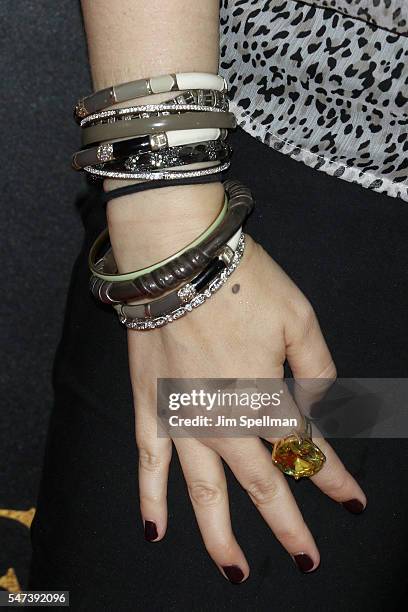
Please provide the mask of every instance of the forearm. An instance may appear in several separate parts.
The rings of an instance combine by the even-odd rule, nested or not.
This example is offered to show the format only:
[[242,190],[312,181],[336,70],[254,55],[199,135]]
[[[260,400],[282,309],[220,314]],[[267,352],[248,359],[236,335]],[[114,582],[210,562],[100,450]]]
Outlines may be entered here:
[[[113,3],[108,0],[81,0],[87,36],[90,63],[95,90],[131,80],[168,73],[197,71],[216,73],[218,68],[219,47],[218,32],[219,7],[218,0],[207,0],[203,2],[192,2],[188,0],[148,0],[123,0]],[[223,198],[223,190],[219,183],[204,185],[171,187],[157,191],[153,190],[112,201],[108,206],[108,220],[112,243],[121,268],[140,266],[169,255],[172,249],[177,250],[202,231],[216,215]],[[111,181],[105,183],[105,188],[109,189],[118,185]],[[145,102],[139,98],[137,104]]]
[[99,89],[110,85],[144,77],[177,72],[195,71],[216,73],[218,68],[218,0],[207,0],[203,2],[194,2],[187,0],[125,0],[114,2],[110,0],[82,0],[82,5],[88,41],[88,47],[94,88]]

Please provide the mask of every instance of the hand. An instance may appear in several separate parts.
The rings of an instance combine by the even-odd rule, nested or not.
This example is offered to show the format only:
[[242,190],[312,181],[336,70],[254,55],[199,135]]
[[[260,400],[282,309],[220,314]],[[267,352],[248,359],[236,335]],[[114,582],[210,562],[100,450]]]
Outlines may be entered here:
[[[167,525],[166,491],[168,471],[172,450],[172,440],[157,437],[156,410],[156,379],[160,377],[177,378],[281,378],[286,358],[296,379],[335,379],[336,370],[312,307],[295,285],[262,248],[247,236],[246,250],[240,265],[220,291],[199,308],[166,327],[147,332],[129,331],[128,338],[130,367],[135,406],[137,443],[139,451],[139,478],[141,509],[148,540],[157,541],[164,537]],[[207,550],[224,575],[233,582],[241,582],[249,576],[249,566],[231,528],[226,481],[221,459],[225,460],[278,539],[303,571],[311,571],[319,565],[319,551],[292,495],[285,476],[272,464],[270,454],[259,438],[175,438],[173,442],[180,460],[199,527]],[[318,444],[327,457],[323,469],[310,479],[326,494],[337,502],[358,500],[364,508],[366,501],[364,493],[326,441],[319,439]]]

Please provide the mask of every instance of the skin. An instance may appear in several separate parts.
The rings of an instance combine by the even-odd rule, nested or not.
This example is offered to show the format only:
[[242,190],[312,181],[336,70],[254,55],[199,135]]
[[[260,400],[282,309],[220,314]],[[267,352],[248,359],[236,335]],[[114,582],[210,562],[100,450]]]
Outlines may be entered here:
[[[242,262],[223,288],[201,307],[169,326],[144,333],[129,331],[128,336],[129,363],[134,398],[137,444],[139,452],[139,482],[142,519],[157,524],[157,541],[164,537],[167,527],[167,476],[173,445],[178,454],[205,547],[225,578],[224,566],[239,566],[246,580],[250,570],[244,554],[232,532],[225,476],[221,458],[228,464],[277,538],[292,557],[305,552],[312,560],[311,571],[320,564],[319,550],[291,493],[285,476],[272,464],[270,454],[259,438],[174,438],[158,438],[156,432],[156,380],[160,377],[179,378],[215,377],[252,378],[278,378],[283,376],[283,363],[288,360],[295,378],[335,379],[336,369],[310,303],[283,271],[260,246],[247,237],[247,245]],[[218,0],[208,0],[204,3],[192,3],[187,0],[151,0],[147,3],[136,0],[123,0],[119,2],[82,0],[83,9],[95,89],[128,80],[172,72],[191,71],[218,72]],[[116,260],[122,272],[134,269],[165,257],[181,248],[205,229],[216,215],[223,201],[223,186],[216,184],[170,187],[160,190],[160,198],[153,190],[113,200],[107,208],[108,224]],[[364,493],[326,441],[319,439],[319,445],[327,459],[321,471],[310,480],[336,502],[356,499],[367,505]],[[118,185],[112,181],[105,184],[107,190]]]

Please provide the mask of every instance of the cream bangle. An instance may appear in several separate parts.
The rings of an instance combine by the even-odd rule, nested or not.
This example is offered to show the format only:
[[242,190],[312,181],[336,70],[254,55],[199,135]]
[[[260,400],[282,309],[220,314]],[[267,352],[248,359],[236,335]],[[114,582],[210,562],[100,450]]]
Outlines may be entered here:
[[107,233],[106,229],[95,242],[90,251],[88,260],[89,268],[93,275],[103,280],[114,282],[119,282],[123,281],[134,280],[159,268],[165,265],[171,261],[181,256],[182,254],[198,245],[214,232],[214,231],[221,223],[225,217],[228,207],[228,198],[225,196],[223,206],[215,219],[206,230],[193,241],[174,254],[165,259],[155,263],[148,267],[127,273],[119,274],[105,274],[99,271],[97,263],[93,264],[95,251],[99,249],[99,244],[105,240]]
[[225,81],[221,76],[207,73],[201,73],[192,72],[188,73],[182,73],[163,75],[145,79],[141,79],[112,86],[96,92],[79,100],[75,108],[74,114],[77,120],[81,119],[92,113],[96,112],[114,104],[160,93],[164,93],[174,91],[181,91],[189,89],[210,89],[218,91],[226,91],[227,87]]

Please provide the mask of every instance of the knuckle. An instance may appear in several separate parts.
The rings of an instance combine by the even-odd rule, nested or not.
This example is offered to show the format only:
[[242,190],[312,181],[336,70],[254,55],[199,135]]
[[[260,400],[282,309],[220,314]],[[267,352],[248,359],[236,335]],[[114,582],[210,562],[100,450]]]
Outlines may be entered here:
[[139,466],[140,468],[149,472],[156,473],[160,470],[162,466],[162,462],[161,458],[144,447],[139,447]]
[[299,293],[294,298],[289,301],[289,309],[297,323],[301,325],[304,331],[307,331],[313,328],[317,321],[315,313],[313,308],[311,304],[303,294]]
[[158,491],[157,495],[150,491],[146,491],[140,490],[140,505],[142,509],[142,515],[143,513],[143,508],[149,508],[156,507],[163,501],[163,497]]
[[208,553],[212,558],[217,559],[228,559],[232,557],[235,549],[233,540],[232,536],[224,539],[216,541],[205,542],[205,546]]
[[315,313],[313,308],[309,301],[304,298],[301,302],[297,307],[297,315],[301,322],[305,333],[308,333],[315,325],[317,321]]
[[222,496],[222,492],[221,487],[212,483],[204,482],[193,482],[188,486],[189,492],[191,498],[194,503],[200,506],[209,506],[217,504],[220,500]]
[[347,472],[344,467],[340,472],[337,470],[332,470],[329,468],[325,475],[326,480],[325,483],[325,488],[329,493],[335,497],[339,496],[340,498],[342,492],[346,487],[348,476]]
[[319,374],[318,378],[322,378],[326,380],[328,386],[334,384],[337,379],[337,369],[335,364],[332,360],[325,369],[321,372]]
[[301,534],[302,536],[301,530],[294,529],[289,526],[284,527],[275,529],[275,535],[278,539],[281,542],[289,549],[296,550],[297,546],[296,546],[299,541],[301,541]]
[[335,383],[337,378],[337,372],[336,365],[331,358],[330,361],[321,369],[319,371],[313,380],[313,386],[319,390],[324,391]]
[[249,495],[254,503],[256,507],[262,506],[271,502],[276,499],[279,493],[279,486],[275,480],[260,479],[250,483],[246,490]]

